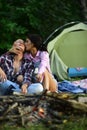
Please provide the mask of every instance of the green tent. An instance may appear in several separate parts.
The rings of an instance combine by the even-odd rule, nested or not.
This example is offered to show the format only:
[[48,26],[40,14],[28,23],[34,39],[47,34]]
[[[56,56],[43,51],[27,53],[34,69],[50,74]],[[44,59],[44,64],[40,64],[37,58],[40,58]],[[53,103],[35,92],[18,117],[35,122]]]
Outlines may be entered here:
[[58,79],[62,80],[66,79],[70,79],[67,73],[67,69],[70,67],[76,68],[77,67],[87,67],[87,25],[86,23],[82,23],[81,22],[77,23],[73,25],[62,30],[62,32],[54,38],[54,39],[47,43],[47,48],[50,55],[51,65],[51,69],[54,75],[55,74],[58,78]]

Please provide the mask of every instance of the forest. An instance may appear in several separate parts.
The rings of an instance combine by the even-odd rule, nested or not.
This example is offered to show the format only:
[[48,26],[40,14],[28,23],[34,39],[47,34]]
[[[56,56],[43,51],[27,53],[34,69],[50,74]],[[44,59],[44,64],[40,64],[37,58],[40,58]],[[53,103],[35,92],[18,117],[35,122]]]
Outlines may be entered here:
[[50,34],[57,28],[67,23],[74,21],[86,21],[87,17],[87,5],[86,0],[61,0],[63,1],[57,0],[35,0],[4,0],[6,1],[0,0],[0,51],[1,49],[0,53],[4,53],[3,52],[8,50],[13,43],[13,41],[17,39],[17,38],[21,38],[25,39],[27,33],[37,33],[41,35],[43,39],[44,42]]

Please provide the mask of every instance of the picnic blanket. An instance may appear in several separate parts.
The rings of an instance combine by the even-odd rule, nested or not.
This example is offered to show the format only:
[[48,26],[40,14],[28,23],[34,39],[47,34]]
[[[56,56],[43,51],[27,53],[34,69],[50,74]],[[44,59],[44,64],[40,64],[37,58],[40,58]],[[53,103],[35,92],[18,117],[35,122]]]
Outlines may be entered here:
[[58,91],[60,92],[64,92],[77,93],[87,93],[87,79],[82,79],[84,80],[72,81],[65,80],[61,82],[58,82]]

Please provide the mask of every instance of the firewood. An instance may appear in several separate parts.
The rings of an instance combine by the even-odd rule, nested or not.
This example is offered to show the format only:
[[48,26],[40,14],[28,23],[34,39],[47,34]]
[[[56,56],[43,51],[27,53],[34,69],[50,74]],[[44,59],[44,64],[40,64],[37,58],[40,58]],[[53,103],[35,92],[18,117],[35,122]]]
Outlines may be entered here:
[[3,116],[6,116],[8,113],[9,112],[13,109],[18,106],[18,103],[16,102],[10,106],[9,107],[3,114]]
[[[54,121],[55,123],[62,122],[63,118],[63,116],[67,114],[68,115],[73,113],[74,115],[74,111],[77,112],[81,112],[86,114],[87,112],[87,104],[83,103],[85,102],[80,102],[78,101],[79,97],[85,97],[85,95],[65,93],[45,93],[48,91],[44,90],[41,94],[33,95],[20,95],[0,96],[0,121],[7,121],[7,120],[15,122],[15,120],[16,120],[22,124],[20,125],[25,126],[28,121],[28,125],[30,122],[34,122],[47,119],[51,121],[52,122]],[[62,113],[62,115],[58,114],[61,113]],[[41,115],[42,114],[44,115]]]
[[82,111],[86,113],[87,113],[87,104],[81,103],[75,100],[74,99],[74,98],[79,99],[77,97],[79,96],[77,95],[74,96],[74,94],[69,95],[71,94],[65,94],[65,96],[64,96],[61,94],[62,95],[58,94],[60,95],[54,94],[50,93],[52,94],[47,94],[48,99],[47,97],[47,99],[51,102],[49,103],[53,102],[57,102],[53,104],[55,105],[55,104],[57,105],[53,107],[60,108],[58,107],[63,108],[65,108],[63,109],[68,108]]
[[67,104],[69,102],[70,105],[75,109],[77,109],[87,113],[87,104],[76,102],[78,101],[72,100],[68,100]]

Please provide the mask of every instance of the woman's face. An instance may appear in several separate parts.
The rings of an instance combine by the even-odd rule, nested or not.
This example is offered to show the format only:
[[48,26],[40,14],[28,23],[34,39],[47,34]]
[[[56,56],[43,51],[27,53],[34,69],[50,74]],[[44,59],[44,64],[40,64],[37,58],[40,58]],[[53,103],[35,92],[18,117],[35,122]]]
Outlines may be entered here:
[[34,46],[32,42],[27,38],[25,42],[25,45],[26,51],[31,51]]
[[25,45],[23,40],[21,39],[16,40],[13,44],[13,47],[17,49],[16,50],[23,52],[25,51]]

